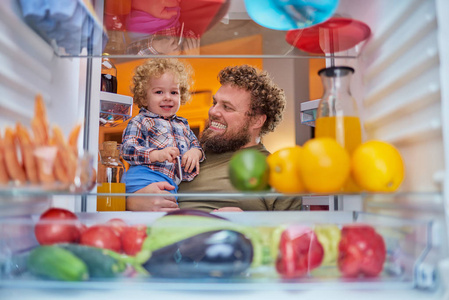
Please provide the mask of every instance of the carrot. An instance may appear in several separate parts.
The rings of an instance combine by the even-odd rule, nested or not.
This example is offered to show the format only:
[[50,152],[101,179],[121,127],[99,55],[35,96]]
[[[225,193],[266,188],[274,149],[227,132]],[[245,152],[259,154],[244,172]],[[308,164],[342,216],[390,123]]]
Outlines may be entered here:
[[38,175],[37,164],[36,159],[33,153],[34,151],[34,146],[32,142],[28,133],[27,129],[19,123],[16,124],[16,129],[19,145],[20,150],[22,155],[22,160],[27,178],[31,183],[38,183],[39,180]]
[[17,156],[16,137],[15,133],[12,128],[6,127],[5,131],[4,146],[4,151],[6,168],[12,179],[20,183],[26,182],[26,175],[24,170],[22,166],[19,162]]
[[54,160],[56,156],[56,151],[57,153],[56,147],[52,146],[40,146],[35,149],[34,153],[37,158],[38,173],[39,181],[42,183],[50,184],[55,182],[55,178],[53,172],[54,164]]
[[[54,164],[54,172],[55,178],[59,181],[63,183],[69,183],[68,175],[63,163],[63,156],[62,158],[61,150],[59,146],[55,146],[58,148],[57,153],[55,157]],[[51,144],[57,145],[57,143],[54,136],[51,139]]]
[[38,146],[45,146],[46,144],[46,136],[40,123],[39,120],[34,118],[31,122],[31,125],[34,137],[35,144]]
[[53,173],[54,163],[57,151],[57,147],[49,141],[49,145],[41,145],[35,147],[34,154],[36,158],[38,168],[38,172],[39,182],[47,184],[51,184],[55,182],[55,178]]
[[66,171],[66,173],[70,182],[73,182],[76,174],[77,162],[76,155],[66,142],[65,142],[63,134],[60,128],[56,125],[52,127],[53,131],[53,137],[55,141],[62,159],[61,160],[63,166]]
[[39,93],[35,98],[35,107],[34,116],[32,122],[33,133],[35,134],[36,140],[37,145],[47,145],[49,141],[49,128],[46,110],[44,101],[41,95]]
[[70,183],[70,181],[66,170],[64,169],[62,159],[63,161],[63,158],[61,154],[61,152],[58,148],[58,152],[55,158],[54,167],[54,173],[57,180],[63,183]]
[[1,131],[0,134],[0,184],[6,184],[8,183],[10,179],[8,174],[5,162],[4,147],[4,141],[1,135]]
[[81,124],[77,124],[72,130],[69,135],[68,142],[69,146],[70,146],[76,149],[78,139],[81,129]]

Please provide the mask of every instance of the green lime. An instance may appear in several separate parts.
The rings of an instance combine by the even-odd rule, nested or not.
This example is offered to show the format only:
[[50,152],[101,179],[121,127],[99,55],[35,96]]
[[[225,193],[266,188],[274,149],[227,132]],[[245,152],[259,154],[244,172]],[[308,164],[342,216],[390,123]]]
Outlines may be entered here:
[[235,153],[232,157],[229,164],[229,175],[232,185],[237,189],[243,191],[260,191],[269,189],[268,181],[269,177],[269,167],[266,161],[266,156],[254,149],[244,149]]

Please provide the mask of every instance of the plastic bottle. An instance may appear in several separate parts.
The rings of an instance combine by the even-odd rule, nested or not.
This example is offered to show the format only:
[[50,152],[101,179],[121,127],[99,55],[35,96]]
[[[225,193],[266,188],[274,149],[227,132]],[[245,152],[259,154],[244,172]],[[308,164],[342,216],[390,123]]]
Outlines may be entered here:
[[[126,193],[126,186],[121,181],[125,168],[119,158],[119,151],[117,148],[117,142],[111,141],[103,142],[103,150],[100,150],[100,162],[98,167],[97,188],[97,193],[105,193],[109,194],[118,193]],[[126,196],[114,196],[97,196],[97,211],[126,211]]]
[[[333,67],[321,69],[318,73],[322,80],[324,92],[319,104],[317,112],[317,118],[315,124],[315,137],[330,137],[336,139],[338,143],[344,147],[348,152],[351,155],[357,146],[362,143],[362,137],[361,124],[356,101],[352,96],[350,92],[350,79],[355,70],[350,67],[342,66],[340,67]],[[356,192],[360,190],[350,178],[342,191],[352,192]]]
[[117,70],[113,62],[106,56],[110,54],[104,53],[103,55],[101,69],[101,91],[113,93],[117,93]]

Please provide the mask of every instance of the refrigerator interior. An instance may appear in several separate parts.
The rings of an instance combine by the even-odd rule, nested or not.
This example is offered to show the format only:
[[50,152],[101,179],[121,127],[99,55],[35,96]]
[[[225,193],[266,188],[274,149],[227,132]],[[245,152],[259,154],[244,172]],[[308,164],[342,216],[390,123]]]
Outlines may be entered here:
[[[362,5],[358,0],[341,0],[336,14],[361,20],[371,28],[371,35],[367,42],[331,57],[323,55],[327,66],[340,65],[351,66],[356,70],[351,83],[351,90],[358,103],[364,125],[364,138],[385,140],[396,146],[403,156],[406,167],[406,178],[399,191],[390,195],[368,194],[347,196],[329,197],[329,202],[338,203],[338,211],[325,212],[269,213],[249,213],[245,216],[222,213],[234,222],[248,226],[267,226],[273,228],[285,222],[313,225],[328,220],[339,225],[366,220],[379,228],[384,227],[393,233],[389,250],[403,253],[414,252],[411,256],[401,256],[399,265],[391,264],[389,270],[392,275],[382,282],[342,282],[336,277],[311,277],[299,282],[281,282],[272,269],[264,274],[263,270],[249,279],[204,282],[176,280],[129,282],[129,288],[109,282],[83,282],[75,285],[18,279],[3,265],[0,298],[8,299],[15,295],[31,298],[34,292],[39,297],[58,297],[64,288],[77,291],[71,297],[101,298],[104,290],[114,290],[106,295],[119,298],[125,290],[132,290],[141,297],[150,290],[157,296],[171,298],[187,291],[186,297],[197,298],[209,296],[212,291],[230,289],[233,297],[257,298],[280,295],[286,298],[331,296],[331,290],[338,290],[341,297],[352,298],[406,297],[410,299],[446,298],[445,287],[449,281],[447,206],[449,180],[445,173],[448,168],[449,92],[449,45],[447,39],[449,32],[449,2],[442,0],[403,0],[395,2],[379,0],[364,1]],[[9,0],[0,8],[0,79],[0,128],[13,127],[18,121],[27,127],[31,125],[35,95],[40,93],[45,101],[49,123],[58,125],[67,136],[75,124],[81,122],[85,125],[78,141],[78,150],[90,153],[94,167],[97,163],[100,104],[100,72],[101,52],[96,47],[92,55],[85,51],[78,55],[61,54],[45,41],[22,20],[18,1]],[[130,213],[96,213],[95,193],[50,193],[14,186],[0,188],[0,260],[11,262],[11,254],[36,245],[33,228],[40,213],[51,205],[66,207],[76,212],[84,222],[91,224],[121,215],[130,222],[151,224],[162,214]],[[261,58],[265,69],[277,79],[287,95],[289,109],[279,130],[265,138],[268,144],[301,144],[309,138],[309,127],[300,121],[300,103],[308,100],[308,73],[302,72],[312,57],[286,44],[283,31],[265,31],[261,29],[263,38]],[[216,26],[230,29],[216,33],[214,27],[207,35],[239,35],[232,23],[249,21],[243,1],[233,0],[223,22]],[[102,1],[95,1],[97,15],[102,16]],[[208,58],[227,58],[226,54],[212,54]],[[126,60],[134,57],[116,55],[118,59]],[[253,58],[252,54],[242,53],[241,58]],[[395,275],[393,271],[399,266],[406,266]],[[231,295],[213,293],[217,298]],[[408,232],[410,240],[403,238],[404,231]],[[83,294],[78,290],[92,290]],[[18,292],[25,287],[24,295]],[[194,55],[192,59],[203,59]]]

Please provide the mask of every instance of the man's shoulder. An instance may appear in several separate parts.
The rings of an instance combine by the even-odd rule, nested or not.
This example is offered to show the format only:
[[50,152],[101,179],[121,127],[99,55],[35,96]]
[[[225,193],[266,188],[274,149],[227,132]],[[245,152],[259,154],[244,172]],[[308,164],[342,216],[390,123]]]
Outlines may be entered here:
[[254,146],[250,147],[249,148],[257,150],[263,154],[267,156],[271,154],[265,147],[262,143],[260,143]]

